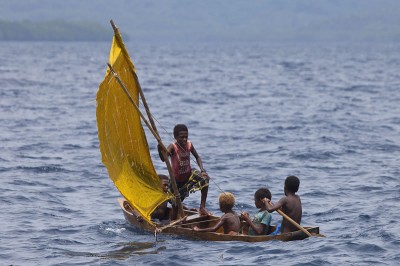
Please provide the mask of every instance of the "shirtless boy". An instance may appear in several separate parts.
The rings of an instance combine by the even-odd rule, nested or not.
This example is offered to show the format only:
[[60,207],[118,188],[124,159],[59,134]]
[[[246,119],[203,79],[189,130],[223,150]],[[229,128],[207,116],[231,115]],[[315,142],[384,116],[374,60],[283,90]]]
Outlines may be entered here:
[[[263,201],[265,204],[266,210],[270,212],[277,210],[281,208],[282,212],[289,216],[292,219],[299,224],[300,224],[302,216],[302,206],[300,198],[296,193],[299,189],[300,181],[298,177],[294,176],[288,176],[285,181],[284,190],[285,196],[280,199],[277,203],[273,204],[271,202],[268,198],[264,198]],[[286,233],[298,230],[298,228],[283,217],[281,228],[281,234]]]
[[192,229],[195,231],[202,232],[214,232],[218,230],[222,225],[225,234],[237,235],[241,227],[241,223],[239,217],[232,209],[234,205],[235,201],[234,194],[227,192],[222,192],[219,197],[220,210],[225,213],[224,214],[213,227],[205,228],[200,228],[196,226]]

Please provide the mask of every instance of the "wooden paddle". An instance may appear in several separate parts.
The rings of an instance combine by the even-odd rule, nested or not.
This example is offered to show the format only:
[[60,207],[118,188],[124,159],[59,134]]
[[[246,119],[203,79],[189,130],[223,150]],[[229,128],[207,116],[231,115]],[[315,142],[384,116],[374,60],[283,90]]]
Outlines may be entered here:
[[282,211],[278,209],[279,210],[276,210],[279,214],[291,223],[310,237],[313,235],[305,229],[300,225],[288,216]]

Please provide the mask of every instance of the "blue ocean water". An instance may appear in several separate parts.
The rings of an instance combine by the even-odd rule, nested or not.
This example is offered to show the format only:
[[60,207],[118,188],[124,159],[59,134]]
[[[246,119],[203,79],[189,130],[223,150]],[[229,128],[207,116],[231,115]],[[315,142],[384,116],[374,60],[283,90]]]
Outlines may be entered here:
[[[236,211],[256,212],[252,197],[257,188],[267,185],[276,201],[283,196],[283,182],[287,175],[296,174],[301,181],[299,192],[303,205],[303,225],[318,225],[325,238],[313,237],[302,241],[253,243],[196,241],[165,235],[154,236],[137,230],[126,223],[117,201],[119,194],[109,178],[100,156],[95,113],[97,88],[105,73],[110,43],[0,43],[0,66],[0,265],[283,265],[396,265],[400,259],[400,117],[400,45],[348,45],[340,44],[308,45],[248,45],[244,44],[218,45],[178,45],[162,46],[127,43],[127,47],[136,66],[139,78],[165,144],[172,142],[172,128],[177,123],[187,123],[190,136],[212,179],[207,204],[208,209],[219,215],[218,196],[221,190],[233,192],[237,203]],[[166,173],[166,167],[157,158],[155,141],[148,138],[157,171]],[[186,205],[198,207],[200,195],[194,194],[184,201]],[[278,214],[273,213],[273,224],[281,219]]]

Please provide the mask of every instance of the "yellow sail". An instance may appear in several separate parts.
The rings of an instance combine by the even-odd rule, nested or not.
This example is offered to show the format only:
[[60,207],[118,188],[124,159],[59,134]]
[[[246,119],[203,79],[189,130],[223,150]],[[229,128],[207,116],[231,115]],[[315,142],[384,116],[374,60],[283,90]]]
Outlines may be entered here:
[[[169,199],[170,196],[165,194],[160,187],[160,181],[152,163],[148,145],[144,130],[142,126],[139,114],[111,72],[108,69],[106,75],[100,86],[96,97],[97,103],[96,113],[98,130],[98,135],[102,157],[102,161],[106,167],[110,177],[119,191],[140,214],[143,218],[150,222],[150,215],[158,205]],[[120,35],[117,31],[114,37],[110,53],[110,63],[115,71],[123,82],[128,90],[130,95],[139,107],[139,97],[138,86],[131,71],[135,71],[134,66],[127,52]]]

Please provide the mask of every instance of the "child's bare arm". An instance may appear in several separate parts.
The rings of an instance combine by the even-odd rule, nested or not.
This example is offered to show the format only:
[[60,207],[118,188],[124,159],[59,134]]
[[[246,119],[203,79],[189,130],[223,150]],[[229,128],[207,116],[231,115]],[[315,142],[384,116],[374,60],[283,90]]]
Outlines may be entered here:
[[[160,159],[164,162],[163,151],[163,150],[160,144],[157,145],[157,146]],[[168,156],[173,155],[173,151],[174,152],[172,144],[168,146],[167,149],[167,154]]]
[[252,220],[250,218],[249,214],[245,212],[242,212],[241,216],[249,225],[256,233],[257,235],[261,235],[264,232],[266,225],[261,223],[262,224],[258,225],[254,224]]
[[214,232],[218,230],[225,222],[224,218],[222,216],[217,223],[212,227],[204,228],[198,228],[196,225],[193,229],[194,231],[203,232]]
[[282,197],[277,203],[273,204],[272,203],[269,199],[265,198],[261,200],[264,202],[266,209],[268,212],[272,212],[277,210],[281,208],[286,204],[287,199],[286,195],[285,197]]
[[196,161],[200,169],[202,174],[205,173],[206,175],[206,172],[203,166],[203,164],[201,158],[197,152],[197,151],[194,147],[192,142],[191,151],[191,152],[196,159]]

